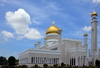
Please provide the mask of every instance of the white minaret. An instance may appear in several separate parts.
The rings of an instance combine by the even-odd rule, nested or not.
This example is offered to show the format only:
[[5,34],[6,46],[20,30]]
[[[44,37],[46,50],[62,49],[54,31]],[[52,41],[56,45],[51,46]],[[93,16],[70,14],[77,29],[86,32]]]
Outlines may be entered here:
[[[94,11],[91,15],[92,19],[91,24],[91,51],[92,53],[95,52],[93,51],[97,52],[97,23],[98,21],[96,17],[98,14],[95,12]],[[95,49],[95,50],[94,50],[94,49]]]
[[58,50],[61,50],[61,35],[62,29],[59,28],[58,32],[59,34],[58,35],[59,39],[58,37],[58,42],[59,46],[58,44]]
[[38,41],[37,44],[38,42],[38,50],[40,47],[40,43],[42,42]]
[[34,47],[35,45],[34,49],[37,49],[37,43],[34,43]]
[[92,62],[94,66],[95,64],[95,59],[96,61],[95,54],[97,51],[97,25],[98,21],[96,17],[98,14],[95,12],[94,11],[91,15],[92,19],[91,24],[91,46],[92,58]]
[[84,35],[84,45],[86,48],[86,57],[88,57],[88,49],[87,38],[88,34],[86,33],[84,33],[83,37]]

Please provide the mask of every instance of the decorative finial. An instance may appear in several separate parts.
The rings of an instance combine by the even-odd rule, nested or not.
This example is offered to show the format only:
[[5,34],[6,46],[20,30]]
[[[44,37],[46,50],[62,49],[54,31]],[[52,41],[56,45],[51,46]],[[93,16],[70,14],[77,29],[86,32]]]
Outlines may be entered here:
[[90,15],[93,16],[97,16],[98,14],[99,13],[95,12],[95,9],[94,12]]
[[42,42],[38,41],[39,44]]
[[52,21],[52,25],[55,25],[54,20]]
[[44,37],[45,40],[47,40],[47,37]]
[[86,45],[88,45],[87,43]]
[[83,36],[86,37],[89,35],[86,33],[85,32]]
[[78,45],[78,42],[76,42],[76,45]]
[[92,48],[95,50],[97,48]]

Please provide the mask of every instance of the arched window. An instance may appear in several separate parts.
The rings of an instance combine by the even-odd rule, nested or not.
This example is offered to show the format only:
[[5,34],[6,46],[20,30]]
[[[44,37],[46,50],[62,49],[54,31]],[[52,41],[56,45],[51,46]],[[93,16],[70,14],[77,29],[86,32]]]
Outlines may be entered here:
[[73,62],[73,58],[71,59],[72,61],[72,65],[74,65]]
[[59,64],[59,57],[57,63]]
[[36,58],[36,65],[37,63],[37,56]]
[[71,62],[72,62],[70,57],[70,64],[71,66]]
[[31,59],[31,63],[33,63],[33,56]]
[[76,63],[75,64],[76,60],[74,57],[74,66]]

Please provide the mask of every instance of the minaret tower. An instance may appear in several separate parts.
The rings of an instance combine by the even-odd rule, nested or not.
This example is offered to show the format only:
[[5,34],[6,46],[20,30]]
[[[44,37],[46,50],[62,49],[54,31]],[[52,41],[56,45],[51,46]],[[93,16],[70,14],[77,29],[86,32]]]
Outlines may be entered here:
[[88,46],[87,42],[87,38],[88,34],[86,33],[84,33],[83,37],[84,35],[84,45],[86,48],[86,57],[88,57],[88,48],[87,44]]
[[[97,52],[97,25],[98,21],[96,17],[97,17],[98,14],[94,11],[91,15],[92,19],[91,24],[91,52],[95,52],[93,51]],[[94,49],[95,49],[95,50],[94,51]]]

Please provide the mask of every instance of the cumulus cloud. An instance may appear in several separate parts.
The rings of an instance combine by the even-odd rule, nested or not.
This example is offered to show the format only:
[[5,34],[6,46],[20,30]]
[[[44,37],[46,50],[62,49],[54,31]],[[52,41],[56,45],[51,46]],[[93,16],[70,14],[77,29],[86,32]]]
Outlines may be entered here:
[[24,37],[28,38],[29,39],[38,39],[43,37],[36,29],[32,28],[28,31],[29,32],[25,34]]
[[82,29],[85,31],[90,31],[91,30],[91,26],[86,26]]
[[10,12],[7,12],[5,17],[8,23],[6,24],[8,24],[14,29],[17,34],[25,34],[29,28],[28,27],[29,24],[31,24],[30,17],[28,13],[26,13],[24,9],[18,9],[18,10],[14,12],[8,11]]
[[17,36],[17,40],[22,40],[24,37],[25,36]]
[[92,0],[93,3],[100,3],[100,0]]
[[17,52],[14,52],[15,55]]
[[15,31],[16,34],[18,35],[17,40],[20,40],[24,38],[31,39],[38,39],[42,38],[42,36],[39,32],[39,31],[34,28],[30,28],[29,25],[30,23],[31,25],[30,16],[24,9],[18,9],[18,10],[14,12],[8,11],[10,12],[6,12],[6,16],[5,17],[7,21],[7,24],[11,26]]
[[[81,28],[85,31],[90,31],[91,30],[91,26],[86,26],[83,28]],[[96,27],[99,29],[99,26]]]
[[4,38],[7,42],[8,38],[14,38],[13,34],[9,32],[4,30],[5,31],[2,31],[3,36],[4,34]]

